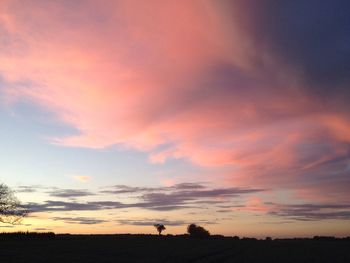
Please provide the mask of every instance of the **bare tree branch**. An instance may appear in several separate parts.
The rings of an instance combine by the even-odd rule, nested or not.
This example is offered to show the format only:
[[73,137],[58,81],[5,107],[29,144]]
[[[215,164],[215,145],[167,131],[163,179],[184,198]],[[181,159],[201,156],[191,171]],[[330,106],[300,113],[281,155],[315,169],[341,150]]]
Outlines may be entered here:
[[14,224],[18,224],[21,222],[22,218],[28,214],[27,210],[21,206],[20,202],[15,196],[12,190],[7,186],[3,184],[0,184],[0,222],[5,223]]

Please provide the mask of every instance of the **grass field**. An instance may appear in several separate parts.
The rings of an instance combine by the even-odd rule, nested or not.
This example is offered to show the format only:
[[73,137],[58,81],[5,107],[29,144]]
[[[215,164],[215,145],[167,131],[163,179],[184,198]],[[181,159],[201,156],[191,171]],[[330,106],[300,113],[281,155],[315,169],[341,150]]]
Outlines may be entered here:
[[126,235],[68,235],[38,236],[11,236],[2,235],[0,239],[1,244],[0,249],[1,257],[0,262],[62,262],[66,263],[71,262],[333,262],[350,262],[350,240],[305,239],[275,240],[269,241],[259,240],[224,238],[197,239],[186,236]]

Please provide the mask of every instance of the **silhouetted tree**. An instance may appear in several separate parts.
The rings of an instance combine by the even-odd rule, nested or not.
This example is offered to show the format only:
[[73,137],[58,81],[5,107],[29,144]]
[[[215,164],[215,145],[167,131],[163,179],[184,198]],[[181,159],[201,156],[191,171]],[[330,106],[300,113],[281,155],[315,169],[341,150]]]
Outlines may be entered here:
[[202,227],[195,224],[190,224],[187,229],[187,231],[191,237],[197,237],[202,238],[209,237],[210,235],[209,231],[208,231]]
[[155,224],[154,226],[157,230],[159,234],[160,236],[161,234],[161,232],[166,229],[164,225],[162,224]]
[[15,224],[20,222],[23,217],[27,215],[27,211],[21,206],[19,201],[14,195],[12,190],[7,186],[3,184],[0,184],[0,222],[5,223]]

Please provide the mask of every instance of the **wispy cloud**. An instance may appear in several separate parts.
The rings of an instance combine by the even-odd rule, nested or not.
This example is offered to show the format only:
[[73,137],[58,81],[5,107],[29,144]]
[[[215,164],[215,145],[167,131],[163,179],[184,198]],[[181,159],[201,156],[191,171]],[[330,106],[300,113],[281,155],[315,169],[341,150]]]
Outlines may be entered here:
[[350,220],[350,204],[340,204],[336,205],[332,204],[283,204],[285,205],[272,203],[271,204],[273,207],[269,213],[269,214],[281,217],[287,217],[291,219],[302,221],[308,221],[331,220]]
[[49,228],[40,227],[38,228],[34,228],[35,231],[50,231],[53,229]]
[[[303,221],[344,220],[350,220],[350,205],[345,203],[341,204],[323,203],[305,203],[301,204],[266,202],[256,196],[260,194],[265,194],[267,190],[261,189],[256,189],[232,187],[228,188],[210,188],[208,184],[196,183],[183,183],[168,187],[140,187],[121,185],[110,186],[111,190],[101,190],[96,193],[79,189],[59,189],[49,192],[51,197],[58,197],[67,201],[55,200],[47,200],[41,203],[28,203],[24,205],[32,214],[46,212],[68,212],[112,210],[120,210],[143,209],[161,212],[189,209],[195,209],[199,210],[211,208],[214,213],[221,214],[247,212],[275,217],[278,220],[287,221],[282,218],[288,218],[288,222]],[[141,218],[134,219],[130,218],[128,219],[118,219],[116,222],[123,225],[151,225],[156,222],[174,226],[179,225],[185,225],[191,223],[187,220],[170,220],[166,218]],[[52,219],[74,224],[100,224],[115,221],[115,219],[98,219],[90,217],[72,216],[53,216]],[[218,218],[217,220],[197,220],[197,222],[208,224],[213,224],[223,219]],[[130,197],[130,193],[132,197],[129,202],[122,202],[113,200],[116,198]],[[87,196],[98,200],[86,201],[80,200]],[[106,199],[101,202],[101,198]]]
[[91,191],[83,189],[54,189],[47,192],[50,196],[57,197],[68,198],[81,197],[95,195]]
[[[126,225],[145,226],[151,226],[155,224],[155,223],[159,223],[163,224],[167,226],[181,226],[190,224],[195,222],[190,221],[180,220],[173,220],[154,218],[156,219],[144,218],[142,219],[136,219],[138,220],[132,219],[122,219],[115,221],[122,225]],[[207,224],[216,224],[216,221],[200,220],[196,220],[196,223]]]
[[137,187],[122,185],[115,185],[111,187],[110,188],[109,186],[107,190],[101,190],[100,193],[109,194],[117,194],[115,195],[124,194],[137,194],[145,192],[161,191],[167,188],[158,187],[154,188],[150,187]]
[[21,185],[16,187],[15,186],[15,191],[19,193],[33,193],[39,191],[45,190],[52,189],[52,187],[47,187],[40,185]]
[[167,205],[171,204],[175,205],[194,204],[199,202],[203,204],[207,202],[212,203],[212,199],[221,198],[237,198],[245,194],[249,194],[256,193],[264,191],[263,189],[252,189],[230,188],[203,190],[185,190],[175,191],[168,193],[146,193],[141,196],[142,199],[146,201],[146,203],[152,204],[156,206],[162,207],[166,204]]
[[[48,200],[41,204],[37,203],[28,203],[27,206],[32,212],[57,211],[91,211],[107,209],[136,208],[146,209],[160,211],[167,211],[190,208],[200,208],[204,205],[212,205],[225,202],[230,202],[232,198],[237,199],[246,195],[258,193],[265,191],[264,189],[234,188],[217,188],[211,189],[199,183],[183,183],[168,187],[159,187],[155,188],[149,187],[134,187],[122,185],[113,186],[111,190],[105,190],[101,191],[99,196],[96,192],[96,197],[100,197],[106,194],[112,194],[117,196],[133,194],[133,198],[136,199],[136,202],[125,203],[113,201],[97,201],[83,202],[75,200],[73,201],[62,201]],[[48,192],[51,197],[70,198],[90,196],[95,196],[94,192],[78,189],[56,189]]]
[[120,202],[106,201],[87,202],[85,203],[73,201],[57,201],[49,200],[42,203],[28,203],[26,206],[32,213],[37,212],[61,211],[93,211],[107,209],[112,209],[125,208],[126,206]]
[[206,188],[205,184],[201,183],[180,183],[178,184],[174,184],[173,186],[159,187],[137,187],[122,185],[115,185],[106,190],[101,190],[100,193],[117,194],[137,194],[151,192],[162,192],[171,191],[188,190],[192,190],[196,191],[200,189],[204,189]]
[[108,221],[105,220],[88,217],[53,217],[52,220],[57,221],[62,221],[69,224],[75,224],[92,225],[100,224]]
[[160,223],[169,226],[178,226],[185,225],[186,223],[186,222],[181,220],[177,220],[173,221],[164,219],[151,219],[145,218],[147,219],[132,220],[126,219],[122,219],[115,221],[118,223],[122,225],[126,225],[145,226],[151,226],[157,223]]

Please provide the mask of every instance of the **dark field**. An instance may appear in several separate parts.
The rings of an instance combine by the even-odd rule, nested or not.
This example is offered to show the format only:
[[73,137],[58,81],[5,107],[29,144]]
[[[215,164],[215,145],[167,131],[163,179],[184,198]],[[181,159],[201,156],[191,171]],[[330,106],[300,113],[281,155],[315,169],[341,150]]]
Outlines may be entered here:
[[273,241],[225,238],[197,239],[186,236],[169,236],[137,235],[58,235],[49,237],[41,236],[34,237],[26,236],[10,236],[2,235],[0,239],[0,262],[62,262],[66,263],[71,262],[311,262],[350,262],[350,238],[341,240],[316,239],[278,240]]

